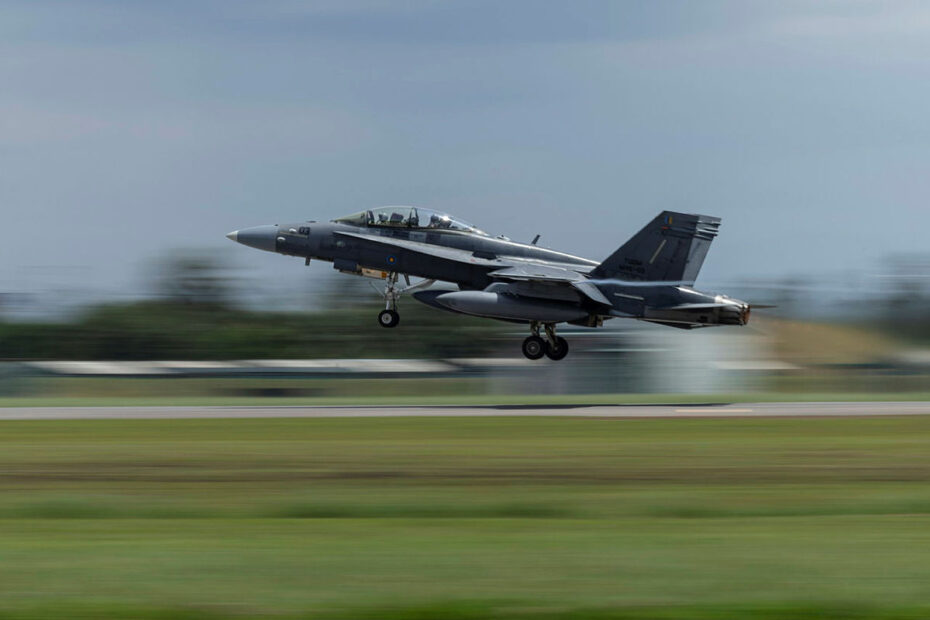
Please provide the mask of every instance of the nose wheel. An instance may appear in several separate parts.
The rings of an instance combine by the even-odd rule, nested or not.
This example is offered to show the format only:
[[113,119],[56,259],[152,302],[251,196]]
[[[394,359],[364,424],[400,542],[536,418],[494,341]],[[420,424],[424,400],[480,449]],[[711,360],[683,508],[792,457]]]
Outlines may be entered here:
[[540,337],[540,324],[535,322],[530,325],[532,334],[524,340],[522,346],[522,351],[525,357],[532,360],[536,360],[546,356],[553,360],[560,360],[566,357],[569,349],[568,342],[563,338],[556,334],[554,324],[548,324],[544,325],[546,338]]
[[378,321],[381,326],[387,328],[391,328],[395,327],[399,324],[400,318],[398,312],[392,309],[385,309],[378,314]]

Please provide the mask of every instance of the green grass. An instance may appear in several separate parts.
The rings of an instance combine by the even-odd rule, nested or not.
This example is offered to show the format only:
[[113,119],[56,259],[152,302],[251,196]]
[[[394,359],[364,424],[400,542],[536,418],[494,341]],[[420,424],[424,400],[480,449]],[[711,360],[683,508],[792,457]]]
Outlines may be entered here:
[[0,423],[0,618],[219,618],[260,617],[345,619],[352,618],[664,619],[679,618],[924,618],[930,611],[930,418],[585,420],[560,418],[37,421]]
[[834,402],[930,401],[930,392],[746,392],[714,394],[660,394],[650,393],[572,394],[553,395],[549,394],[465,394],[420,396],[415,394],[302,397],[285,396],[277,397],[217,395],[111,396],[34,396],[0,397],[0,407],[162,406],[441,406],[600,405],[627,404],[687,404],[771,402]]

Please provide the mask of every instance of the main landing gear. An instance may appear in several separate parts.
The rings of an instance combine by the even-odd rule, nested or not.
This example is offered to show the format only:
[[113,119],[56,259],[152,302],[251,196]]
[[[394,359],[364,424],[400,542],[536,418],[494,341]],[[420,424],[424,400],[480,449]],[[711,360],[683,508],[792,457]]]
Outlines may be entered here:
[[378,314],[378,324],[385,328],[394,328],[400,323],[400,316],[396,309],[397,301],[403,293],[409,292],[414,290],[431,286],[436,280],[424,280],[416,284],[411,286],[408,274],[403,274],[407,286],[399,289],[397,286],[398,279],[401,274],[397,272],[391,272],[387,275],[385,288],[381,293],[385,300],[385,309]]
[[541,359],[544,355],[553,360],[561,360],[568,354],[568,342],[563,338],[556,335],[555,325],[551,323],[544,324],[545,335],[545,339],[540,336],[540,323],[533,321],[530,325],[532,335],[524,340],[522,346],[522,351],[525,357],[532,360]]

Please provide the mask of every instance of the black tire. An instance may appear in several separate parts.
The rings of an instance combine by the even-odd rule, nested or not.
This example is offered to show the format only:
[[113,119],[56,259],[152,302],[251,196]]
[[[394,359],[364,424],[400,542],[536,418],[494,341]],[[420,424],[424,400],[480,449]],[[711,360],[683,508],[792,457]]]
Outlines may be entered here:
[[567,355],[569,348],[568,343],[563,337],[556,337],[555,342],[555,348],[548,342],[546,342],[545,353],[546,356],[553,360],[561,360]]
[[546,353],[546,344],[544,340],[537,336],[530,336],[523,341],[522,347],[522,351],[525,357],[532,360],[540,359]]
[[399,315],[396,311],[387,309],[378,314],[378,321],[381,326],[387,328],[395,328],[399,323],[400,319]]

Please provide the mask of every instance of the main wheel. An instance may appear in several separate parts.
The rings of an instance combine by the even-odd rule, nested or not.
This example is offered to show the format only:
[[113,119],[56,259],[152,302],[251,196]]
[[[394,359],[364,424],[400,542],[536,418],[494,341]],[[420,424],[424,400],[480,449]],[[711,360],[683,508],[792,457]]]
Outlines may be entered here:
[[396,327],[399,323],[400,319],[399,314],[395,311],[386,309],[379,313],[378,318],[379,323],[382,327],[389,328]]
[[534,336],[527,337],[523,342],[522,347],[522,351],[525,357],[532,360],[540,359],[545,354],[546,344],[544,340],[538,336]]
[[553,360],[561,360],[567,355],[569,347],[568,348],[568,343],[563,337],[555,337],[555,346],[546,341],[545,354],[546,356]]

